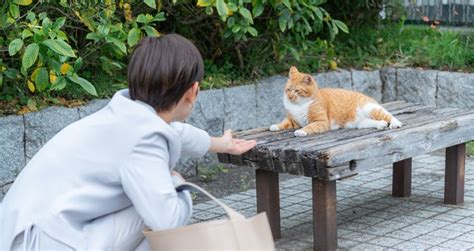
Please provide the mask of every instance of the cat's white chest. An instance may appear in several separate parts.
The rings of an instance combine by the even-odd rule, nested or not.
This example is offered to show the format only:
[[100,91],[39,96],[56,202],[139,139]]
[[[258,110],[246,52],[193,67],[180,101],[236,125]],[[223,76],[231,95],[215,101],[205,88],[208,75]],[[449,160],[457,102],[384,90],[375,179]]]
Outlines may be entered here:
[[311,98],[300,98],[298,102],[294,103],[289,100],[288,99],[286,95],[284,95],[284,106],[287,112],[291,114],[296,123],[301,127],[307,126],[308,122],[308,113],[309,107],[313,101]]

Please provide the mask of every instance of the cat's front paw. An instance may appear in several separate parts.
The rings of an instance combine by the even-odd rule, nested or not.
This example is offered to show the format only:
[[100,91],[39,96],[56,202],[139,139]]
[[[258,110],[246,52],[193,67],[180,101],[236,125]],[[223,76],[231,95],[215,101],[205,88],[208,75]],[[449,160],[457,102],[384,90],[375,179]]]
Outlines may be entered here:
[[398,120],[399,119],[393,118],[392,119],[390,122],[390,129],[395,129],[400,128],[402,127],[403,123]]
[[382,130],[388,127],[388,123],[386,121],[380,120],[382,121],[378,121],[378,123],[376,127],[378,130]]
[[271,125],[269,129],[271,131],[278,131],[281,129],[277,126],[279,125]]
[[299,129],[300,130],[296,130],[294,133],[295,136],[298,137],[304,137],[308,135],[307,132],[306,132],[303,130]]

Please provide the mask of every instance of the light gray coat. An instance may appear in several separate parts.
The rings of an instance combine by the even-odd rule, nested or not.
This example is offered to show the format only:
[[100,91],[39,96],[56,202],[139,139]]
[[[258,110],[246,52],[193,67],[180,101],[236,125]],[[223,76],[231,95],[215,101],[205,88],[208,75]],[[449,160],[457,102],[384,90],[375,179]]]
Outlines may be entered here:
[[75,249],[85,249],[94,239],[85,230],[88,223],[96,219],[132,206],[142,218],[145,224],[154,230],[171,228],[186,224],[192,212],[192,203],[189,192],[176,192],[175,187],[180,180],[170,174],[182,152],[195,156],[203,156],[210,148],[210,137],[206,132],[187,124],[177,122],[169,124],[160,118],[150,105],[129,99],[128,89],[116,93],[109,103],[101,110],[66,127],[50,140],[31,160],[16,179],[0,206],[0,250],[8,250],[17,235],[35,227]]

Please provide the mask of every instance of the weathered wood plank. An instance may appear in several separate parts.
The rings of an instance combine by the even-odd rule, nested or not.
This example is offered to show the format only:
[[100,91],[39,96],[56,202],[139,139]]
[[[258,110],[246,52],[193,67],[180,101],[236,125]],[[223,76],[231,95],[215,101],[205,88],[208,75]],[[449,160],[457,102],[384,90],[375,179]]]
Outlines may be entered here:
[[261,170],[257,169],[256,172],[256,184],[257,206],[257,213],[266,212],[269,221],[273,236],[275,240],[281,238],[280,221],[280,208],[279,185],[279,174],[275,172]]
[[[390,141],[381,141],[376,138],[363,142],[371,147],[352,144],[352,154],[347,149],[342,151],[341,147],[336,147],[328,150],[328,166],[335,165],[340,165],[354,160],[360,171],[410,158],[424,153],[433,151],[474,139],[474,116],[467,116],[445,121],[441,121],[435,124],[418,127],[411,130],[404,131],[395,138]],[[329,173],[331,168],[327,168]]]
[[[389,133],[388,130],[384,131],[378,131],[375,129],[339,129],[334,131],[330,131],[322,134],[317,134],[302,138],[297,138],[292,135],[288,138],[269,143],[260,143],[256,149],[266,149],[270,150],[277,149],[288,149],[299,150],[326,144],[331,143],[337,142],[339,144],[344,144],[343,140],[349,140],[355,138],[373,134],[375,132],[382,132]],[[414,113],[404,114],[399,116],[400,119],[407,122],[410,121],[407,125],[411,124],[412,119],[420,119],[425,122],[428,118],[425,116],[419,116],[422,115],[427,115],[431,108],[427,107],[423,110],[418,111],[422,114]]]
[[[296,158],[302,154],[307,153],[313,154],[313,158],[318,156],[314,152],[325,150],[335,146],[346,145],[353,142],[359,142],[367,138],[380,137],[384,137],[386,140],[392,137],[395,137],[394,132],[395,133],[422,125],[432,123],[440,120],[441,115],[446,114],[451,117],[459,116],[452,113],[452,109],[447,109],[443,111],[425,111],[421,114],[416,114],[406,115],[411,117],[401,129],[380,131],[373,129],[364,129],[360,130],[354,129],[350,129],[336,133],[330,133],[324,138],[318,138],[319,135],[315,136],[314,141],[299,143],[297,138],[295,138],[296,143],[290,145],[284,144],[278,146],[278,144],[272,144],[270,148],[265,145],[258,147],[253,150],[261,153],[255,155],[260,158],[265,157],[265,153],[272,158],[280,158],[281,160],[290,159],[294,156]],[[360,131],[366,132],[359,136]]]
[[452,204],[456,205],[464,202],[464,193],[465,171],[466,144],[463,141],[463,143],[449,147],[446,150],[445,178],[444,201],[445,204]]
[[314,250],[336,250],[337,246],[337,225],[336,190],[336,181],[323,181],[313,178],[312,181],[313,203],[313,228],[314,246]]
[[410,158],[401,161],[395,162],[393,165],[392,188],[392,196],[397,197],[411,197],[411,188],[412,166],[412,159]]

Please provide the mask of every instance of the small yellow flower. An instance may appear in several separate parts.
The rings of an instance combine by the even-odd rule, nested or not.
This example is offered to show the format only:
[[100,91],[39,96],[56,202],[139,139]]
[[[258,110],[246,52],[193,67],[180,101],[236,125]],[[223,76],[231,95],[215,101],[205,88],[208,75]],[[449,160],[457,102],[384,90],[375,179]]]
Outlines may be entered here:
[[50,81],[52,84],[56,81],[57,77],[54,71],[50,71],[49,77],[50,79]]
[[29,80],[27,82],[28,89],[33,93],[35,92],[35,87],[34,83]]
[[62,75],[64,75],[71,69],[71,65],[67,64],[68,63],[63,63],[60,68],[60,71]]

